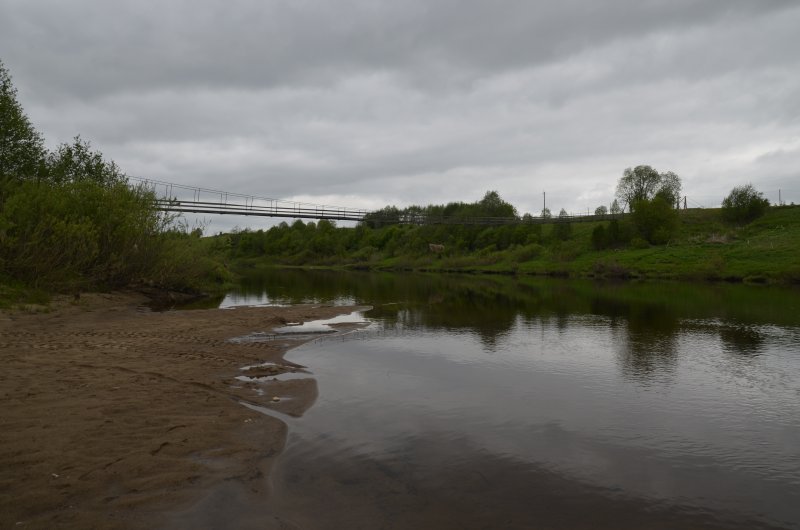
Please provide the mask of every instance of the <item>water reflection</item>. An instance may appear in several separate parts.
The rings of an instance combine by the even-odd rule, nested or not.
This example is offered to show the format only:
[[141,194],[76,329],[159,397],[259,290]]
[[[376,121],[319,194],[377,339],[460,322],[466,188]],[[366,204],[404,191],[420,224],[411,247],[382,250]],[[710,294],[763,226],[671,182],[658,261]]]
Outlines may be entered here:
[[334,527],[681,528],[788,528],[800,526],[800,452],[800,357],[800,315],[797,290],[672,284],[621,284],[524,278],[273,271],[250,284],[258,295],[294,302],[350,300],[376,308],[366,314],[374,325],[347,337],[325,339],[292,352],[291,359],[310,368],[320,384],[319,400],[301,419],[292,421],[290,443],[274,475],[275,493],[266,509],[300,528]]
[[744,325],[731,325],[729,326],[721,326],[719,332],[720,338],[722,341],[724,350],[729,353],[747,356],[755,356],[759,355],[764,347],[765,337],[756,329],[752,327]]
[[475,334],[488,351],[496,351],[520,318],[531,323],[538,322],[568,332],[572,315],[585,314],[606,317],[602,324],[613,330],[620,373],[641,385],[670,379],[678,362],[678,337],[695,325],[686,322],[735,322],[731,324],[710,326],[707,330],[716,334],[727,352],[739,355],[757,356],[763,347],[764,338],[757,328],[759,324],[797,325],[800,320],[800,294],[799,290],[733,285],[690,285],[674,283],[646,283],[642,284],[483,276],[407,274],[266,269],[245,278],[237,289],[226,297],[220,306],[251,305],[283,305],[303,303],[366,304],[375,306],[371,315],[388,326],[398,325],[405,329],[419,328],[453,330]]

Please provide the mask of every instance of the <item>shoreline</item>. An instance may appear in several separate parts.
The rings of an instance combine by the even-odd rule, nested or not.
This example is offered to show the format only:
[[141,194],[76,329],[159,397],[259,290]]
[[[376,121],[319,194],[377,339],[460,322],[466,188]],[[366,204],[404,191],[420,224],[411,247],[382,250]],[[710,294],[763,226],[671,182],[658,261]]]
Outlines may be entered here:
[[265,269],[276,269],[373,273],[418,274],[439,274],[473,276],[502,276],[546,278],[569,280],[587,280],[613,282],[664,282],[709,285],[727,284],[752,286],[795,287],[800,285],[800,281],[792,278],[727,276],[704,276],[700,274],[683,276],[677,275],[661,275],[627,271],[615,272],[611,266],[609,272],[598,273],[592,272],[585,273],[563,270],[523,270],[518,267],[500,268],[488,268],[474,267],[452,268],[424,266],[417,267],[355,264],[321,265],[317,264],[307,265],[298,265],[268,262],[261,264],[248,263],[235,271],[239,276]]
[[[253,410],[242,403],[300,417],[314,402],[318,391],[313,376],[270,382],[269,395],[256,393],[254,384],[235,380],[244,366],[269,362],[280,367],[299,368],[284,358],[287,351],[312,339],[308,337],[284,337],[264,342],[229,342],[231,338],[269,330],[287,323],[323,319],[360,309],[356,307],[315,305],[152,312],[141,307],[149,300],[140,293],[86,294],[77,302],[58,299],[48,313],[0,312],[0,360],[4,366],[0,381],[4,405],[0,420],[0,526],[24,528],[127,528],[181,526],[183,516],[242,495],[260,497],[269,493],[266,477],[285,444],[288,427],[280,418]],[[272,403],[273,394],[287,399]]]

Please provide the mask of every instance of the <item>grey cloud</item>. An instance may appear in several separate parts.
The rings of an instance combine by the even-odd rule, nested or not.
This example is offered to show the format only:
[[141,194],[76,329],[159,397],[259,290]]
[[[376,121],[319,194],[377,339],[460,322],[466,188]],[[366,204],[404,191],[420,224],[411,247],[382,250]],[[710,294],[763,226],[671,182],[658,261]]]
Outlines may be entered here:
[[650,2],[572,0],[560,3],[519,1],[487,2],[456,0],[378,3],[361,1],[327,2],[246,1],[230,2],[90,2],[4,1],[0,29],[5,36],[3,47],[14,55],[32,47],[31,61],[18,67],[33,79],[44,74],[60,79],[58,90],[49,92],[47,83],[35,88],[57,99],[65,88],[72,97],[91,98],[110,93],[162,88],[299,86],[330,83],[360,71],[395,70],[423,85],[475,80],[496,72],[555,61],[562,57],[622,39],[678,28],[709,26],[720,20],[747,19],[794,5],[788,0],[694,2],[690,0]]
[[711,206],[734,184],[753,180],[773,190],[799,180],[795,140],[800,138],[800,37],[800,5],[789,0],[659,1],[472,2],[449,0],[434,2],[189,1],[167,3],[76,1],[71,3],[0,0],[0,54],[13,75],[26,111],[52,144],[81,134],[131,174],[260,195],[337,198],[369,205],[381,200],[403,204],[477,199],[490,187],[525,211],[538,212],[544,189],[551,207],[579,211],[609,202],[623,168],[643,162],[681,174],[688,195]]

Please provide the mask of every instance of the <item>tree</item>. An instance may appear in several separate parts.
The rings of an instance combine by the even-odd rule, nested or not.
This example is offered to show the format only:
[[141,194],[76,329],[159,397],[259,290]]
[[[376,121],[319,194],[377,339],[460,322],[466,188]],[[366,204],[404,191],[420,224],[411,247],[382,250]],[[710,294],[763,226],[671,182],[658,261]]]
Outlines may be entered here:
[[496,191],[487,191],[484,197],[478,204],[480,208],[482,216],[491,217],[516,217],[516,208],[502,199]]
[[541,217],[545,219],[549,219],[553,216],[550,210],[551,209],[544,207],[541,213]]
[[681,181],[679,176],[673,172],[669,171],[661,174],[661,182],[660,187],[656,194],[665,200],[668,204],[675,205],[676,209],[680,197],[681,189]]
[[619,180],[616,192],[616,196],[632,211],[637,203],[654,199],[658,194],[671,205],[675,205],[679,196],[681,188],[680,178],[674,172],[659,173],[649,165],[641,165],[634,168],[628,168],[624,170],[623,177]]
[[13,180],[37,179],[44,171],[45,152],[43,138],[33,127],[16,98],[17,92],[12,83],[11,76],[0,60],[0,184]]
[[572,234],[572,226],[569,220],[569,214],[562,208],[558,217],[558,221],[553,226],[552,234],[556,239],[564,241],[569,239]]
[[609,242],[607,233],[605,228],[602,224],[598,224],[593,230],[591,234],[591,240],[592,246],[595,250],[599,250],[603,249],[607,247]]
[[623,213],[623,210],[619,203],[617,199],[613,199],[610,209],[610,213],[614,215],[617,215]]
[[594,212],[596,216],[603,216],[607,215],[608,211],[608,209],[603,205],[596,207],[595,212]]
[[734,187],[730,193],[722,202],[722,211],[723,219],[729,222],[745,224],[750,222],[763,215],[770,204],[768,200],[750,184],[742,186]]
[[651,200],[642,200],[635,203],[631,213],[631,220],[643,239],[652,244],[658,245],[667,243],[674,234],[678,223],[678,213],[673,205],[660,195]]
[[86,181],[91,181],[103,185],[108,185],[125,181],[125,176],[114,162],[106,162],[100,152],[91,150],[90,143],[76,136],[71,144],[61,144],[56,151],[48,155],[47,162],[49,177],[54,183],[64,183]]

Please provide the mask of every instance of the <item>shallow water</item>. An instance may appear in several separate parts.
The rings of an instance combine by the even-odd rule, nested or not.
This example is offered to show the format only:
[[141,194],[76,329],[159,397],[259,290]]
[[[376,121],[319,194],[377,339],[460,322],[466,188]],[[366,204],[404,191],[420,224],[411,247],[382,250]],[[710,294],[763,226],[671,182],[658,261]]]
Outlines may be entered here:
[[305,528],[800,528],[800,294],[797,290],[725,285],[645,284],[600,284],[576,281],[449,276],[342,274],[271,271],[261,284],[261,297],[273,297],[270,285],[279,285],[284,300],[347,300],[376,307],[363,315],[371,325],[343,336],[326,337],[292,351],[288,358],[307,367],[319,383],[319,400],[301,419],[290,419],[289,443],[272,476],[273,494],[266,508],[281,519]]

